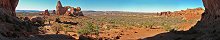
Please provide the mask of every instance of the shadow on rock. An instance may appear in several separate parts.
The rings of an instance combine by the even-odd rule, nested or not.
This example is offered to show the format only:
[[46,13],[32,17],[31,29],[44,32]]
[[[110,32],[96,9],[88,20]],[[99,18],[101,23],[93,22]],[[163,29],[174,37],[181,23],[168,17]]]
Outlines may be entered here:
[[220,19],[219,21],[220,16],[219,14],[220,12],[217,10],[220,10],[220,9],[217,8],[220,8],[220,6],[217,5],[220,5],[220,1],[218,0],[202,0],[204,4],[205,8],[205,11],[202,15],[202,17],[200,21],[198,21],[196,25],[189,30],[187,31],[173,31],[165,33],[162,33],[155,36],[141,39],[139,40],[220,40],[220,34],[219,36],[220,30],[218,29],[220,29],[219,25],[220,23]]

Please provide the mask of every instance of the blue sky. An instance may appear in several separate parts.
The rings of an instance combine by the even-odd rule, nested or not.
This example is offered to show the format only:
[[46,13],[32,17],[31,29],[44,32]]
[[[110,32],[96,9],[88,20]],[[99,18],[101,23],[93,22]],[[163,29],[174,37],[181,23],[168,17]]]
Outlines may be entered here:
[[[83,9],[81,10],[87,10],[104,11],[122,11],[139,12],[157,12],[168,11],[183,10],[188,8],[192,8],[203,7],[202,0],[60,0],[63,5],[63,6],[67,6],[80,7]],[[44,9],[55,10],[56,8],[57,0],[20,0],[18,5],[17,10],[46,10]]]

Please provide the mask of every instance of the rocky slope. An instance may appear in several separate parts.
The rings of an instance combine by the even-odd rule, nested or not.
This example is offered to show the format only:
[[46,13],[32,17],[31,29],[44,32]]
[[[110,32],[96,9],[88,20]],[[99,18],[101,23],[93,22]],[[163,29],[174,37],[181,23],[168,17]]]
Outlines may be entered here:
[[159,34],[153,37],[145,38],[142,40],[220,40],[219,37],[220,39],[220,34],[219,36],[220,30],[220,26],[219,28],[220,24],[219,26],[220,22],[219,24],[220,20],[219,21],[220,13],[219,15],[220,11],[219,10],[220,6],[220,0],[203,0],[203,1],[205,7],[205,11],[202,15],[202,16],[201,20],[197,22],[197,23],[194,27],[187,31],[173,31],[166,33]]

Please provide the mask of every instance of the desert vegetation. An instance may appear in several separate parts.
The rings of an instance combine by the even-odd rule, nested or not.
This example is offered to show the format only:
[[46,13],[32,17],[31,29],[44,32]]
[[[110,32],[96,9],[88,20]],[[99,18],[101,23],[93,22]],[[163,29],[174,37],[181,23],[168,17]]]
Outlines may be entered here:
[[[195,27],[205,26],[205,29],[208,25],[215,24],[211,26],[216,26],[217,23],[213,23],[218,21],[218,15],[212,16],[213,14],[208,14],[208,17],[202,17],[202,19],[201,19],[201,15],[203,16],[207,16],[207,14],[202,14],[204,11],[204,9],[200,7],[200,8],[182,10],[178,11],[172,11],[152,13],[132,12],[111,11],[82,11],[80,7],[62,6],[60,0],[58,0],[56,8],[56,10],[51,11],[47,9],[47,10],[42,11],[38,12],[15,12],[16,7],[18,3],[18,0],[0,0],[4,3],[0,3],[0,21],[1,26],[6,26],[0,28],[0,39],[1,39],[5,37],[8,37],[4,39],[8,39],[12,38],[15,39],[20,39],[35,40],[40,40],[39,38],[51,40],[56,39],[61,39],[63,40],[68,39],[89,40],[132,40],[143,39],[146,37],[151,37],[157,34],[163,33],[167,33],[169,36],[169,33],[174,34],[178,33],[183,34],[191,34],[195,33],[197,35],[201,33],[201,34],[205,34],[209,35],[212,33],[217,33],[216,29],[206,29],[204,32],[202,29],[198,28],[199,29],[193,28],[189,31],[186,30],[188,30],[195,25]],[[208,10],[204,13],[211,13],[213,12]],[[208,9],[214,9],[212,8],[205,8]],[[201,20],[202,21],[198,21],[200,18]],[[162,35],[163,36],[159,36],[159,38],[164,36]],[[195,39],[196,38],[192,38],[191,40]],[[197,26],[195,24],[198,22]],[[210,20],[214,20],[215,21],[210,21]],[[178,39],[182,39],[180,38],[175,38]],[[208,30],[210,32],[205,31]],[[197,31],[199,32],[194,32]],[[181,36],[176,36],[179,37]]]
[[[56,15],[52,16],[44,16],[45,20],[44,19],[44,24],[45,26],[40,29],[46,34],[63,34],[72,36],[77,38],[81,36],[85,36],[91,39],[122,39],[126,37],[126,36],[130,36],[138,34],[145,36],[143,35],[148,35],[150,33],[146,33],[145,32],[152,31],[156,31],[156,33],[154,34],[161,32],[177,31],[188,30],[192,24],[195,24],[199,18],[193,19],[187,20],[189,19],[185,19],[185,15],[175,16],[166,16],[157,15],[157,13],[146,13],[122,12],[113,12],[115,13],[107,12],[103,12],[105,13],[99,12],[86,12],[88,13],[84,14],[86,16],[77,16],[79,17],[67,16],[63,15],[59,16]],[[138,39],[140,37],[136,36],[135,35],[134,39]],[[144,32],[145,33],[144,34],[141,33]],[[22,17],[24,16],[19,16]],[[131,34],[134,33],[136,34]],[[148,31],[145,31],[146,30]],[[109,34],[110,33],[112,34]]]

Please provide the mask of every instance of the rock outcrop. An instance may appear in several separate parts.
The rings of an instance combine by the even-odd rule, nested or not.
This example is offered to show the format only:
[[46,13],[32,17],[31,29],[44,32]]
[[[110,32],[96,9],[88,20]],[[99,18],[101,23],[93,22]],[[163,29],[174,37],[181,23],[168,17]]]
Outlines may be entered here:
[[199,15],[203,13],[204,11],[204,9],[202,8],[196,8],[194,9],[190,9],[178,11],[171,12],[169,11],[165,12],[161,12],[161,13],[157,15],[164,16],[175,16],[188,15],[193,15],[194,14]]
[[77,16],[84,16],[82,12],[80,7],[78,7],[74,10],[76,10],[74,14]]
[[44,11],[43,14],[45,16],[50,16],[50,14],[48,10],[48,9]]
[[180,16],[184,18],[186,20],[196,19],[197,17],[197,19],[200,18],[202,17],[200,17],[203,12],[204,12],[204,9],[202,8],[196,8],[194,9],[190,9],[178,11],[170,12],[171,11],[166,12],[162,12],[156,15],[162,16],[166,16],[170,17],[171,15],[171,17],[176,16]]
[[[149,37],[142,40],[219,40],[220,36],[219,37],[220,33],[219,35],[220,31],[220,26],[219,28],[220,24],[220,18],[219,20],[220,16],[220,10],[219,12],[220,8],[219,10],[220,6],[220,0],[203,0],[204,5],[205,7],[205,11],[202,15],[202,17],[200,21],[198,21],[196,25],[189,30],[187,31],[173,31],[166,33],[159,34],[153,37]],[[198,10],[200,10],[199,8]]]
[[63,15],[67,12],[65,11],[69,11],[67,10],[71,7],[69,6],[65,6],[64,8],[59,0],[57,3],[57,4],[56,8],[57,12],[56,11],[57,15]]
[[160,16],[164,15],[168,15],[172,13],[169,11],[167,12],[162,12],[161,11]]
[[220,32],[220,26],[219,28],[220,24],[220,18],[219,20],[220,16],[220,8],[219,10],[220,6],[220,0],[203,0],[204,5],[205,7],[205,11],[202,15],[202,16],[201,20],[197,23],[198,24],[194,26],[196,27],[194,27],[189,31],[195,31],[207,34],[213,34],[219,32]]
[[17,6],[19,0],[0,0],[1,4],[0,2],[0,7],[11,11],[13,13],[9,13],[9,15],[14,16],[16,16],[15,10]]
[[57,2],[56,11],[56,15],[61,15],[61,13],[64,13],[62,10],[63,7],[60,1]]
[[[25,26],[24,28],[25,25],[20,21],[22,20],[19,20],[16,16],[15,9],[17,6],[19,0],[0,0],[0,36],[7,37],[14,37],[12,38],[17,37],[24,36],[23,32],[27,31],[26,30]],[[5,40],[3,39],[0,37],[1,40]]]
[[[56,15],[61,15],[74,16],[84,16],[82,12],[80,7],[75,8],[70,6],[65,6],[63,7],[60,1],[57,2],[56,11]],[[67,10],[70,9],[70,11]]]

